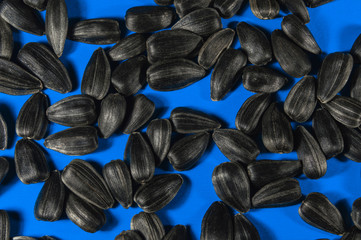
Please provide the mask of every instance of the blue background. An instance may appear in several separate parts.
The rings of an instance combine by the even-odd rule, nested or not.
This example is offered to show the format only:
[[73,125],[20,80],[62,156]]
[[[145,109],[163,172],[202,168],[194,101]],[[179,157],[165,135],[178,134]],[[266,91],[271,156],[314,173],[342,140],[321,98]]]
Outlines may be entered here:
[[[134,206],[128,210],[124,209],[118,204],[112,209],[106,211],[107,223],[101,230],[94,234],[87,233],[65,218],[53,223],[35,220],[33,213],[34,204],[43,183],[28,185],[21,183],[16,176],[13,160],[15,144],[20,138],[14,135],[16,118],[22,106],[29,96],[10,96],[0,93],[0,112],[4,115],[9,126],[10,137],[9,148],[0,154],[10,160],[11,169],[8,175],[0,186],[0,208],[9,211],[11,222],[11,236],[23,235],[37,237],[49,235],[65,240],[76,239],[112,239],[123,230],[129,230],[131,217],[142,210]],[[157,213],[165,226],[181,224],[188,225],[193,239],[200,239],[202,217],[213,201],[219,200],[213,189],[211,178],[213,169],[222,162],[228,161],[212,142],[205,154],[193,169],[181,173],[185,181],[179,193],[171,203]],[[186,106],[219,116],[225,123],[223,127],[235,128],[234,120],[239,109],[244,101],[253,94],[239,85],[222,101],[212,102],[210,98],[210,74],[207,77],[185,89],[172,92],[156,92],[147,87],[139,91],[155,102],[158,111],[154,118],[168,118],[172,109],[179,106]],[[355,39],[361,32],[361,0],[337,0],[315,9],[309,9],[311,21],[308,25],[323,51],[323,55],[337,51],[349,51]],[[328,160],[327,174],[319,180],[309,180],[302,174],[299,179],[304,196],[315,191],[325,194],[343,213],[348,227],[352,223],[349,216],[353,201],[361,195],[360,164],[341,157]],[[246,214],[259,231],[262,239],[269,240],[299,240],[325,238],[333,240],[341,238],[317,229],[307,224],[298,216],[298,204],[288,207],[252,210]],[[66,0],[68,8],[69,18],[87,19],[105,17],[118,19],[124,25],[123,19],[128,8],[143,5],[155,5],[152,0],[132,0],[128,1],[104,0]],[[80,85],[83,73],[90,56],[98,46],[74,42],[67,40],[64,53],[61,59],[68,69],[74,84],[73,91],[65,96],[50,90],[43,91],[49,96],[51,105],[68,96],[80,93]],[[94,153],[79,158],[92,162],[100,170],[103,165],[114,159],[123,159],[123,154],[128,135],[114,135],[107,140],[100,139],[99,149]],[[234,28],[239,21],[246,21],[270,32],[280,27],[282,17],[272,20],[259,20],[252,14],[248,3],[243,5],[242,9],[238,15],[228,20],[222,19],[224,27]],[[74,158],[44,148],[51,168],[61,170]],[[40,37],[17,31],[14,34],[16,51],[26,43],[33,41],[46,42],[46,36]],[[266,153],[264,147],[257,159],[297,159],[296,152],[282,155]],[[284,101],[295,80],[286,87],[277,93],[277,101]],[[55,124],[49,124],[50,135],[66,128]],[[175,172],[168,163],[165,170],[157,169],[156,173]],[[317,69],[320,63],[319,59],[314,57],[314,69]],[[236,38],[233,47],[240,48],[239,42]],[[273,61],[272,66],[279,69],[278,64]],[[281,12],[281,17],[286,14]],[[39,143],[44,144],[42,139]]]

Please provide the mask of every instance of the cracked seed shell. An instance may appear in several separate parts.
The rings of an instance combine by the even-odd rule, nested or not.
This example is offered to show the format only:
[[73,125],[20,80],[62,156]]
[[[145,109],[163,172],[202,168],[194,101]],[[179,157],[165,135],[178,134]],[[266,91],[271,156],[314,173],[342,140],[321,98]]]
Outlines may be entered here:
[[249,2],[251,10],[256,17],[263,20],[276,18],[279,13],[280,9],[280,7],[278,3],[277,0],[250,0]]
[[48,0],[23,0],[24,3],[29,6],[39,11],[43,11],[47,8],[46,7]]
[[361,229],[361,198],[357,198],[353,203],[352,208],[351,217],[353,221],[353,222],[358,229]]
[[6,240],[10,240],[10,222],[8,214],[5,210],[0,210],[0,239]]
[[187,240],[188,238],[188,234],[187,227],[183,225],[176,225],[164,236],[162,240]]
[[340,130],[341,130],[344,142],[344,146],[343,155],[349,159],[356,162],[361,162],[361,151],[360,147],[361,141],[361,134],[358,130],[345,127],[341,127]]
[[126,230],[128,231],[123,231],[118,235],[116,236],[115,240],[143,240],[142,236],[136,231],[132,230]]
[[7,148],[8,142],[8,128],[6,123],[3,117],[0,112],[0,150],[5,150]]
[[[282,5],[286,7],[288,11],[290,11],[293,15],[298,17],[304,24],[306,24],[310,22],[310,18],[309,13],[306,7],[305,1],[303,0],[290,0],[292,1],[286,0],[279,0],[279,3],[282,7]],[[291,15],[286,15],[289,16]]]
[[359,67],[356,67],[351,76],[350,82],[351,80],[350,93],[350,97],[351,97],[359,101],[361,101],[361,66],[357,66]]
[[130,225],[131,230],[135,230],[141,234],[143,238],[141,239],[154,240],[158,240],[162,239],[165,235],[165,232],[164,227],[161,221],[158,216],[154,213],[150,213],[140,212],[132,217]]
[[334,0],[306,0],[306,3],[307,7],[313,8],[318,7],[325,4],[332,2]]
[[350,51],[351,54],[354,58],[355,63],[361,63],[361,33],[356,39]]
[[213,8],[215,8],[219,12],[221,17],[227,19],[228,19],[234,16],[240,9],[243,3],[243,0],[214,0],[213,3]]
[[10,25],[1,18],[0,19],[0,58],[3,58],[7,60],[10,60],[11,57],[13,52],[13,44],[14,46],[13,37],[13,33],[11,28]]
[[260,240],[260,237],[258,231],[254,225],[241,213],[239,213],[234,216],[234,239],[237,240]]
[[174,5],[177,13],[180,18],[181,18],[190,13],[198,9],[210,7],[208,6],[211,4],[212,0],[200,0],[196,1],[192,0],[174,0]]
[[361,230],[360,230],[355,226],[351,227],[351,231],[350,229],[349,231],[344,233],[342,238],[340,239],[343,240],[356,240],[361,239]]
[[146,49],[146,37],[142,34],[138,33],[134,33],[122,39],[107,52],[108,55],[111,61],[120,61],[132,58],[137,56],[143,53]]
[[1,183],[6,176],[9,170],[9,164],[8,160],[4,157],[0,157],[0,185]]

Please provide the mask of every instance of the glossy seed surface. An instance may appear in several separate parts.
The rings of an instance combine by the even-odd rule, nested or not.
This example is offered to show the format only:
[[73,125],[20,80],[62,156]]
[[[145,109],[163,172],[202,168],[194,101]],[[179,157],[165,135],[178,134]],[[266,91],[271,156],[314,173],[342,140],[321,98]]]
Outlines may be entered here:
[[280,9],[280,7],[277,1],[278,0],[250,0],[249,3],[250,3],[250,7],[254,15],[258,18],[263,20],[268,19],[272,19],[276,17],[279,13]]
[[0,112],[0,150],[5,150],[7,148],[8,142],[8,128],[6,123],[3,117]]
[[10,238],[10,222],[8,214],[5,210],[0,210],[0,238],[4,240],[9,240]]
[[138,33],[134,33],[122,39],[108,51],[108,55],[111,61],[120,61],[128,59],[136,56],[141,54],[142,53],[146,50],[146,38],[147,37],[142,34]]
[[360,146],[361,142],[361,133],[356,129],[352,129],[345,127],[341,128],[340,128],[343,137],[344,143],[344,148],[343,155],[347,157],[349,159],[356,162],[361,162],[361,150],[359,146]]
[[354,58],[354,61],[357,63],[361,63],[361,33],[356,39],[352,47],[350,52]]
[[176,11],[179,17],[181,18],[190,13],[198,9],[205,8],[206,8],[211,4],[212,0],[201,0],[197,1],[189,0],[174,0],[174,5],[176,9]]
[[142,236],[136,231],[132,230],[126,230],[128,231],[123,231],[118,235],[115,237],[115,240],[143,240]]
[[8,160],[4,157],[0,157],[0,185],[1,183],[6,176],[9,170],[9,164]]
[[239,213],[234,216],[234,239],[237,240],[260,240],[260,237],[258,231],[254,225],[241,213]]
[[9,24],[2,19],[0,19],[0,58],[3,58],[7,60],[10,60],[11,57],[13,52],[13,33],[11,28]]
[[240,9],[243,3],[243,0],[217,0],[213,1],[213,6],[220,14],[222,18],[228,19],[234,16]]
[[[310,18],[309,13],[306,7],[305,1],[303,0],[294,0],[290,1],[284,0],[279,0],[280,5],[282,5],[289,11],[294,15],[296,16],[305,24],[310,22]],[[292,15],[290,14],[291,15],[286,15],[288,16]]]
[[158,216],[154,213],[149,213],[141,212],[135,215],[132,217],[130,225],[131,230],[134,230],[141,233],[142,237],[142,239],[153,240],[158,240],[163,238],[165,234],[164,226]]
[[23,0],[24,3],[29,6],[39,11],[43,11],[47,8],[46,7],[48,0]]
[[187,227],[183,225],[176,225],[166,234],[162,240],[184,240],[188,239],[188,234]]

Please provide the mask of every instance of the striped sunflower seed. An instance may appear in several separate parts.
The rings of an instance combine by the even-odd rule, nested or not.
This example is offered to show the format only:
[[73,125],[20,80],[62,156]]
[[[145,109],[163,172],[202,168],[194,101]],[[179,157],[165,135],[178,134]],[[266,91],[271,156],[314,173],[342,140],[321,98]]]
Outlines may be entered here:
[[176,225],[164,236],[162,240],[184,240],[188,239],[188,234],[187,227],[183,225]]
[[216,239],[229,240],[233,240],[234,233],[233,230],[233,216],[230,211],[230,209],[222,202],[218,201],[213,203],[208,209],[205,214],[202,220],[201,231],[201,236],[200,240]]
[[55,103],[49,107],[46,111],[46,115],[49,121],[57,123],[62,125],[71,127],[88,125],[92,124],[96,121],[97,117],[96,108],[93,98],[87,95],[74,95],[63,99]]
[[17,58],[22,65],[29,70],[40,79],[43,83],[45,87],[51,89],[60,93],[69,93],[72,89],[72,84],[67,70],[63,64],[58,58],[53,51],[43,44],[39,43],[32,42],[25,45],[18,53]]
[[114,200],[106,183],[102,176],[97,172],[91,164],[83,160],[76,159],[73,160],[65,167],[61,176],[62,182],[75,194],[84,200],[97,207],[101,209],[107,209],[112,207],[114,203]]
[[146,38],[143,34],[137,33],[128,36],[122,39],[108,51],[108,55],[111,61],[120,61],[135,57],[143,53],[146,49]]
[[241,44],[241,48],[247,55],[250,62],[255,65],[260,66],[265,65],[272,60],[272,49],[270,41],[262,30],[245,22],[240,22],[237,26],[237,33]]
[[130,225],[131,229],[140,233],[142,237],[142,239],[153,240],[158,240],[162,239],[165,235],[165,232],[164,227],[161,221],[158,216],[154,213],[149,213],[141,212],[135,215],[134,215],[132,219],[131,218],[131,223]]
[[136,231],[132,230],[127,230],[129,231],[123,231],[118,235],[116,236],[115,240],[143,240],[142,236]]
[[26,236],[17,236],[12,238],[14,240],[37,240],[35,238]]
[[350,52],[354,58],[355,63],[361,63],[361,34],[360,34],[355,41],[352,47]]
[[340,239],[343,240],[356,240],[361,239],[361,230],[360,230],[355,226],[353,226],[349,231],[344,233],[342,238]]
[[47,162],[45,155],[43,151],[38,144],[31,140],[25,139],[21,139],[16,143],[14,161],[15,161],[16,173],[21,182],[25,184],[31,184],[41,182],[47,180],[50,174]]
[[219,58],[212,73],[211,80],[211,97],[212,101],[218,101],[222,100],[225,96],[240,80],[242,73],[242,69],[247,63],[247,56],[240,50],[236,50],[231,48],[226,50],[225,50]]
[[182,171],[187,170],[193,167],[203,155],[208,146],[209,142],[210,134],[207,132],[202,132],[184,137],[173,144],[170,149],[168,153],[167,157],[174,169],[178,171]]
[[295,139],[297,139],[296,148],[298,159],[302,161],[303,167],[303,172],[308,178],[312,179],[316,179],[320,178],[326,174],[327,169],[327,165],[326,158],[324,154],[321,149],[320,145],[318,143],[310,133],[302,126],[298,126],[295,133]]
[[332,0],[306,0],[306,5],[311,8],[319,7],[320,6],[328,3],[334,1]]
[[347,157],[349,159],[356,162],[361,162],[361,150],[359,146],[360,146],[361,142],[361,134],[358,130],[345,127],[343,127],[339,130],[341,130],[344,142],[344,148],[343,155]]
[[0,58],[3,58],[7,60],[10,60],[11,57],[13,52],[13,43],[14,45],[13,38],[13,34],[9,24],[6,22],[1,18],[0,19]]
[[163,6],[172,5],[174,1],[172,0],[154,0],[155,3],[161,6]]
[[34,213],[36,220],[49,221],[51,222],[59,220],[63,212],[64,201],[65,197],[65,188],[61,180],[61,176],[59,171],[55,170],[56,171],[51,172],[49,177],[43,186],[39,194],[35,204]]
[[108,92],[110,86],[111,76],[111,70],[109,62],[106,54],[103,48],[98,48],[92,55],[87,65],[82,79],[81,88],[81,92],[84,94],[90,95],[98,100],[102,100]]
[[106,164],[103,169],[103,176],[114,198],[126,209],[127,209],[132,205],[133,201],[133,196],[132,181],[129,169],[125,162],[121,160],[113,160]]
[[10,222],[8,214],[5,210],[0,210],[0,238],[4,240],[10,240]]
[[118,21],[111,19],[101,18],[96,19],[91,19],[79,21],[70,26],[69,27],[67,38],[73,41],[81,42],[83,43],[101,45],[117,43],[120,39],[121,30],[120,30]]
[[23,0],[24,3],[29,6],[39,11],[44,11],[46,8],[48,0]]
[[[279,0],[280,5],[284,6],[284,7],[298,18],[305,24],[309,23],[310,22],[310,18],[309,13],[306,7],[305,1],[303,0],[294,0],[290,1],[284,0]],[[290,16],[292,15],[288,15],[286,16]]]
[[279,14],[280,8],[279,4],[278,4],[277,0],[270,0],[266,2],[267,1],[261,0],[250,0],[250,6],[251,10],[256,17],[263,20],[267,19],[271,19],[275,18]]
[[214,0],[213,5],[214,8],[219,12],[221,17],[227,19],[228,19],[234,16],[240,9],[243,3],[243,0],[225,0],[227,1],[221,0]]
[[7,148],[8,142],[8,130],[7,125],[3,117],[0,112],[0,150],[5,150]]
[[169,7],[157,6],[140,6],[131,8],[126,11],[125,19],[125,23],[128,30],[138,33],[145,33],[154,32],[168,27],[172,24],[175,19],[175,13],[173,9]]
[[179,17],[181,18],[190,13],[198,9],[210,7],[208,6],[211,4],[212,0],[201,0],[197,1],[189,0],[174,0],[174,5],[176,9],[176,11]]
[[239,212],[244,213],[249,211],[251,206],[250,189],[250,182],[246,172],[240,164],[236,163],[227,162],[219,165],[215,168],[212,174],[212,183],[215,191],[218,197],[225,203]]
[[333,234],[341,235],[345,232],[344,223],[342,216],[338,209],[331,203],[327,197],[320,193],[314,192],[307,195],[305,200],[302,203],[298,211],[301,218],[307,223],[315,227]]
[[357,198],[353,203],[352,208],[351,217],[353,221],[353,222],[358,229],[361,229],[361,198]]
[[234,216],[234,239],[237,240],[260,240],[260,237],[258,231],[255,227],[242,213],[238,213],[238,214]]
[[361,101],[361,66],[357,66],[359,67],[356,67],[353,73],[352,73],[350,81],[351,81],[350,92],[350,97],[351,97],[359,101]]
[[65,207],[65,211],[67,216],[72,222],[85,231],[90,233],[94,233],[101,229],[106,222],[106,217],[103,210],[85,201],[69,191],[68,197],[66,201]]
[[7,159],[3,157],[0,157],[0,184],[6,176],[9,170],[9,163]]
[[251,138],[242,132],[238,130],[232,129],[215,129],[212,135],[213,140],[222,153],[228,158],[231,162],[238,163],[248,164],[256,159],[256,157],[261,153],[255,141]]

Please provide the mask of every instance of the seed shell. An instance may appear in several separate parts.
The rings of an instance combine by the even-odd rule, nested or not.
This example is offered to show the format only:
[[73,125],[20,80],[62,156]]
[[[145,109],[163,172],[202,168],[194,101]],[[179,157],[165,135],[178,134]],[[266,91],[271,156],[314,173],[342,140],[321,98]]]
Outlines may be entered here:
[[13,50],[13,34],[9,24],[6,22],[1,18],[0,19],[0,58],[3,58],[7,60],[10,60]]
[[40,240],[57,240],[55,238],[48,236],[44,236],[40,238],[38,239]]
[[335,0],[306,0],[306,5],[311,8],[319,7],[320,6],[331,2]]
[[352,73],[350,81],[351,81],[350,92],[350,97],[351,97],[359,101],[361,101],[361,66],[357,66],[359,67],[356,67],[353,73]]
[[3,157],[0,157],[0,184],[6,176],[9,170],[9,163],[7,159]]
[[8,142],[8,130],[7,125],[3,117],[0,112],[0,150],[5,150],[7,148]]
[[142,34],[138,33],[134,33],[122,39],[108,51],[108,55],[111,61],[120,61],[135,57],[139,55],[145,51],[146,49],[146,37]]
[[163,238],[165,234],[164,226],[158,216],[154,213],[149,213],[141,212],[135,215],[132,217],[130,226],[131,230],[133,230],[137,231],[141,234],[143,238],[141,239],[154,240],[159,240]]
[[143,240],[143,239],[140,234],[136,231],[132,230],[126,230],[128,231],[123,231],[118,235],[116,236],[115,240]]
[[166,234],[162,240],[187,240],[188,238],[188,234],[187,227],[183,225],[176,225]]
[[361,162],[361,151],[360,147],[361,141],[361,134],[358,130],[345,127],[340,128],[340,129],[342,133],[344,142],[344,148],[343,155],[349,159],[356,162]]
[[47,8],[46,7],[48,0],[23,0],[24,3],[29,6],[39,11],[43,11]]
[[353,222],[358,229],[361,229],[361,198],[358,198],[353,202],[351,215]]
[[360,230],[355,226],[353,226],[349,231],[344,233],[342,238],[340,239],[343,240],[357,240],[361,239],[361,230]]
[[355,41],[352,47],[350,52],[354,58],[355,63],[361,63],[361,34],[360,34]]
[[271,19],[275,18],[279,14],[280,8],[279,4],[278,4],[277,0],[267,0],[269,1],[261,0],[251,0],[249,1],[251,10],[256,17],[263,20],[267,19]]
[[8,214],[5,210],[0,210],[0,239],[6,240],[10,240],[10,222]]
[[17,236],[12,238],[14,240],[37,240],[35,238],[26,236]]
[[260,237],[258,231],[255,227],[242,213],[238,213],[238,214],[234,216],[234,239],[237,240],[260,240]]
[[192,0],[174,0],[174,5],[176,9],[176,11],[179,17],[181,18],[190,13],[198,9],[205,8],[206,8],[211,4],[212,0],[200,0],[196,1]]
[[240,9],[243,3],[243,0],[214,0],[213,5],[213,6],[220,14],[222,18],[228,19],[234,16]]
[[174,1],[172,0],[154,0],[155,3],[161,6],[163,6],[172,5]]
[[[306,7],[305,1],[303,0],[291,0],[293,1],[285,0],[279,0],[280,5],[282,5],[286,7],[288,11],[289,11],[296,16],[305,24],[310,22],[310,18],[309,13]],[[286,16],[290,16],[292,15],[288,15]]]

